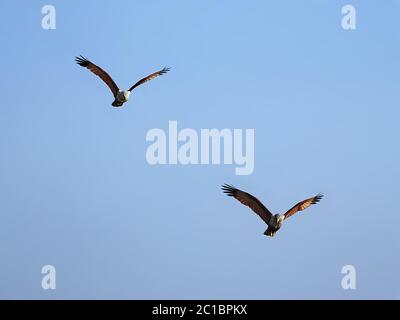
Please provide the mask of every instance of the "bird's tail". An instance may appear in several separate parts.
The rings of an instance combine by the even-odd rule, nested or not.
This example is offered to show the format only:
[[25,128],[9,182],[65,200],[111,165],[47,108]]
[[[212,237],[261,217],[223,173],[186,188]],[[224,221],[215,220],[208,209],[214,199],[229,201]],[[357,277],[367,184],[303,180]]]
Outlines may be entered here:
[[275,235],[276,231],[273,230],[269,228],[264,232],[264,235],[272,237]]
[[121,102],[120,102],[116,99],[115,99],[112,104],[113,107],[120,107],[124,104]]

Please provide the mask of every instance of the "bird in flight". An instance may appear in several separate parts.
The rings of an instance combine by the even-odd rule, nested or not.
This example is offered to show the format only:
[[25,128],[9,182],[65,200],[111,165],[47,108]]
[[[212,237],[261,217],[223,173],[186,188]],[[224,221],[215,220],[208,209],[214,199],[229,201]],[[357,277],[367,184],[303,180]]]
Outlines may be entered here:
[[126,90],[120,90],[116,84],[107,72],[87,59],[81,55],[80,57],[76,57],[75,60],[77,64],[88,69],[103,80],[105,82],[112,92],[115,100],[113,101],[112,106],[117,107],[121,107],[124,103],[128,101],[131,91],[142,84],[155,78],[168,72],[171,68],[164,68],[161,70],[153,73],[135,83],[130,89]]
[[299,211],[301,211],[318,202],[323,198],[323,194],[319,194],[315,196],[308,199],[302,201],[298,203],[290,209],[284,214],[277,214],[273,215],[257,198],[250,194],[240,190],[230,185],[225,184],[222,187],[223,192],[229,196],[233,197],[254,211],[268,226],[267,230],[263,234],[267,236],[273,237],[277,231],[281,228],[283,221],[293,215]]

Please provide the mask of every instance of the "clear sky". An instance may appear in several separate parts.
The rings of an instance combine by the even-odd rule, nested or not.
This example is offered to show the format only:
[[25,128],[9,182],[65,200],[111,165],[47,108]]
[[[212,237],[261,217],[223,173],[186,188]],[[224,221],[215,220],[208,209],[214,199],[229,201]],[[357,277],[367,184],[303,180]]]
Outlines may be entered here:
[[[399,171],[400,1],[377,1],[290,0],[276,1],[111,1],[20,1],[2,0],[0,4],[1,72],[0,149],[0,298],[71,299],[91,298],[132,299],[284,299],[327,299],[400,298]],[[255,171],[249,176],[235,176],[234,165],[149,165],[146,160],[146,133],[152,128],[167,130],[169,120],[177,120],[179,128],[232,128],[255,128]],[[247,208],[222,193],[219,186],[224,183],[230,183],[257,196],[274,212],[284,212],[298,201],[320,192],[326,195],[322,202],[289,219],[274,238],[264,237],[265,224]],[[107,70],[122,88],[127,88],[141,77],[165,66],[172,67],[170,73],[139,87],[124,108],[111,108],[113,97],[101,80],[74,63],[74,56],[83,54]],[[348,3],[357,9],[357,30],[346,31],[341,28],[341,7]],[[53,4],[57,11],[56,30],[43,30],[41,8],[47,4]],[[45,264],[56,267],[56,290],[43,290],[41,269]],[[342,290],[343,265],[353,265],[356,269],[357,290]]]

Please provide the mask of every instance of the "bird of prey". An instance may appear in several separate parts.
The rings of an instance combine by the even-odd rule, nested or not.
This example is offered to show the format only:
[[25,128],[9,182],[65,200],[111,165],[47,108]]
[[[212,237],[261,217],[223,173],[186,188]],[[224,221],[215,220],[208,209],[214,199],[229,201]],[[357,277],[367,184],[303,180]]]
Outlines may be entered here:
[[121,107],[124,103],[128,101],[131,91],[140,85],[157,77],[164,74],[170,70],[169,68],[164,68],[161,70],[153,73],[135,83],[130,89],[126,90],[120,90],[116,84],[107,72],[87,59],[81,55],[80,57],[76,57],[75,60],[77,64],[88,69],[103,80],[111,90],[115,100],[113,101],[112,106],[117,107]]
[[267,236],[273,237],[277,231],[281,228],[283,221],[293,215],[299,211],[301,211],[318,202],[323,198],[323,194],[319,194],[315,196],[308,199],[302,201],[298,203],[290,209],[284,214],[277,214],[273,215],[258,199],[250,194],[245,192],[238,189],[233,186],[225,184],[222,187],[223,192],[230,196],[234,197],[236,199],[253,210],[268,226],[267,230],[263,234]]

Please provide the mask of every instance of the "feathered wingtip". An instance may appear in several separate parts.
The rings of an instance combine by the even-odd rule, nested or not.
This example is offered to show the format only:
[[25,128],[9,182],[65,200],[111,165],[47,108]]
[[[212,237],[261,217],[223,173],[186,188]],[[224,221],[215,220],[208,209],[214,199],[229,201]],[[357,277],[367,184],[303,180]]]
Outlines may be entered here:
[[234,196],[236,190],[237,190],[234,186],[227,184],[225,184],[221,186],[221,188],[225,194],[227,194],[229,196]]
[[171,68],[169,67],[165,67],[158,73],[161,75],[162,75],[170,71]]
[[85,67],[88,65],[89,65],[90,61],[83,56],[81,54],[78,58],[78,56],[75,57],[75,62],[80,65],[80,66]]
[[313,199],[312,204],[315,204],[319,202],[324,196],[324,194],[320,193],[318,193]]

